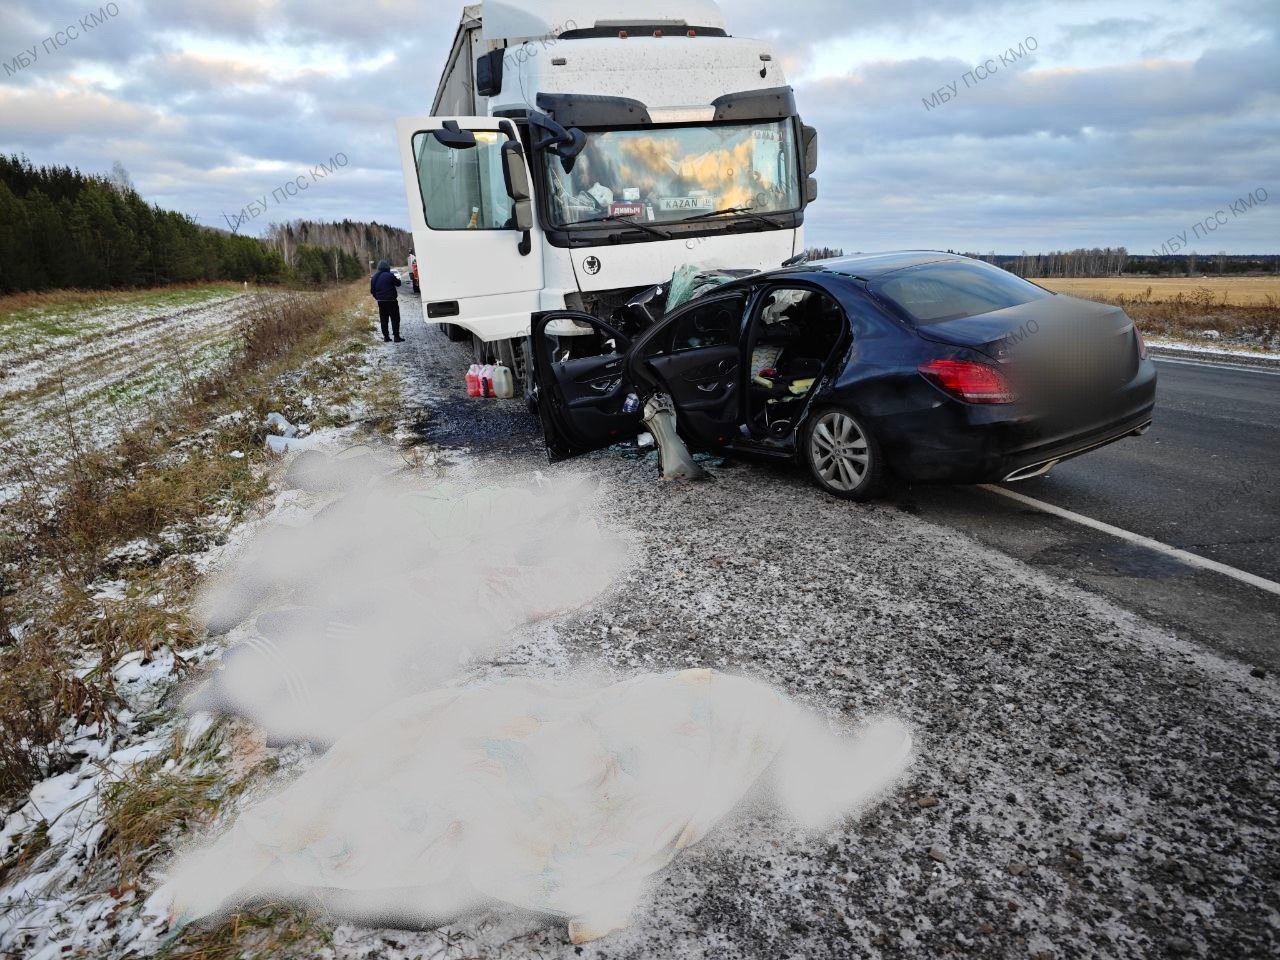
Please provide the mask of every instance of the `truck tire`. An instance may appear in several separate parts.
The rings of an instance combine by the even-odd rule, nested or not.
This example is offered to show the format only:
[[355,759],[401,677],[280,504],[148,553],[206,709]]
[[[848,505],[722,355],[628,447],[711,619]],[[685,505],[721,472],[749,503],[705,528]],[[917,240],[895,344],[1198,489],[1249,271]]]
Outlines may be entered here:
[[444,329],[447,336],[451,342],[459,343],[466,342],[472,335],[464,329],[456,325],[450,324],[444,324]]
[[520,380],[519,371],[515,350],[515,341],[508,339],[499,341],[495,344],[497,360],[511,371],[518,388]]
[[538,409],[538,389],[533,377],[533,367],[530,344],[527,337],[521,344],[522,373],[521,380],[526,406],[530,414],[537,418],[539,414]]

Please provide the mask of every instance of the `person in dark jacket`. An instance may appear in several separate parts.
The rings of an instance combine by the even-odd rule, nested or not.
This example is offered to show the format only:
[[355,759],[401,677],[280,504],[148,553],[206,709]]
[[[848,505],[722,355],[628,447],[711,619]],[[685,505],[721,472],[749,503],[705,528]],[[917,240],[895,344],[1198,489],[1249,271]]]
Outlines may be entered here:
[[[370,292],[378,303],[380,324],[384,341],[391,342],[393,337],[396,343],[404,342],[400,335],[400,314],[397,288],[401,286],[401,280],[392,273],[388,262],[384,260],[379,262],[377,272],[371,277]],[[388,327],[390,322],[390,336]]]

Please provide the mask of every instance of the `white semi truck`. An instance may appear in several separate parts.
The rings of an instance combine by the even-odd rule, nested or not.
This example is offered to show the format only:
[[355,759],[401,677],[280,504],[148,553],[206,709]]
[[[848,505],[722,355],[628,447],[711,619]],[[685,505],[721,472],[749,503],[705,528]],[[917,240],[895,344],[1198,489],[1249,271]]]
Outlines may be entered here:
[[767,43],[731,36],[718,5],[707,0],[489,0],[465,9],[430,115],[398,120],[397,129],[426,319],[441,324],[454,340],[472,340],[478,359],[501,360],[523,377],[531,314],[568,308],[607,318],[638,292],[665,281],[680,267],[768,270],[802,254],[804,210],[816,197],[817,132],[802,123],[780,64]]

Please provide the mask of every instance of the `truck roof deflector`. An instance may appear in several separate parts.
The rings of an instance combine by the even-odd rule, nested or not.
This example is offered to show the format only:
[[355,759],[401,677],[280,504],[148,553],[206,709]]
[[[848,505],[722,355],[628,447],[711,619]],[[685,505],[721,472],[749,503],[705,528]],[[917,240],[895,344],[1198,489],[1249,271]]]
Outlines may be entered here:
[[715,117],[716,122],[773,120],[789,118],[797,114],[793,88],[789,86],[771,88],[723,95],[712,102],[716,110]]
[[539,93],[536,100],[538,108],[550,114],[560,123],[567,127],[608,127],[648,125],[652,123],[648,108],[642,101],[627,98],[580,94]]

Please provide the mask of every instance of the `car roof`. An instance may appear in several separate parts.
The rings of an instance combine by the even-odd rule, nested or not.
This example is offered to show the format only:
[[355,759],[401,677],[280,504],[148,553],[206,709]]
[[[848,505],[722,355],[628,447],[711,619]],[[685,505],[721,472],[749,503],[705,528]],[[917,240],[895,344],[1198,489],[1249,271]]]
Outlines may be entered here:
[[901,270],[929,263],[948,261],[963,261],[968,259],[958,255],[935,251],[898,251],[885,253],[863,254],[810,262],[802,265],[803,269],[823,271],[862,280],[872,281]]
[[714,295],[736,292],[764,281],[768,282],[788,278],[804,279],[810,282],[829,283],[836,278],[870,282],[904,269],[929,263],[952,261],[967,261],[971,259],[956,254],[934,251],[899,251],[895,252],[856,255],[802,263],[743,276],[719,287],[709,289],[682,306],[697,302]]

